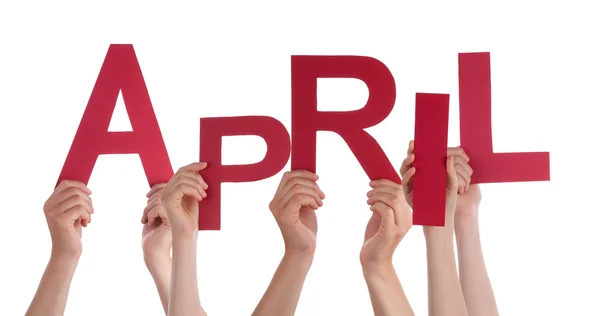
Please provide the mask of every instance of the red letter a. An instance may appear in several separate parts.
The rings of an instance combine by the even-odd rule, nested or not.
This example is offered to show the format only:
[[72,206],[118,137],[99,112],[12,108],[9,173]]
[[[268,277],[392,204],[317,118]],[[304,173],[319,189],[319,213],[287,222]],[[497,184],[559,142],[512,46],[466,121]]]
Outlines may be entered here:
[[[139,154],[146,175],[150,185],[169,181],[173,174],[171,165],[153,109],[139,64],[132,45],[121,45],[111,44],[92,93],[57,183],[63,180],[76,180],[87,184],[98,156],[102,154]],[[133,132],[107,132],[115,105],[121,90]]]

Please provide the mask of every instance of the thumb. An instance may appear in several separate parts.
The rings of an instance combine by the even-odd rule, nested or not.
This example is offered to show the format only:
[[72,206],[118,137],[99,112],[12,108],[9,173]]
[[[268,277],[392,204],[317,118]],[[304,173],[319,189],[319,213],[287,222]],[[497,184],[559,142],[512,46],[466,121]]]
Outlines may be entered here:
[[372,205],[370,209],[381,216],[381,226],[384,230],[389,232],[393,231],[395,223],[394,212],[392,208],[381,202],[377,202]]

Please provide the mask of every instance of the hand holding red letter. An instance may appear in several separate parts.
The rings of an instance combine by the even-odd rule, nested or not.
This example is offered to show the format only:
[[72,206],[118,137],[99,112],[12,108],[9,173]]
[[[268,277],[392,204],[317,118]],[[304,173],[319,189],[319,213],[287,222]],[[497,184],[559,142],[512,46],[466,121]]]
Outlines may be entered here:
[[286,252],[292,252],[313,253],[316,247],[317,220],[315,210],[322,206],[325,196],[317,184],[318,176],[308,171],[291,171],[285,173],[278,188],[274,197],[269,206],[281,230],[285,242]]
[[90,196],[91,192],[83,183],[76,181],[64,180],[58,186],[46,202],[44,206],[44,211],[48,224],[52,240],[52,253],[56,254],[72,256],[79,256],[82,249],[81,241],[82,227],[86,227],[91,221],[91,215],[94,212]]
[[373,213],[366,228],[364,244],[360,255],[360,259],[363,266],[370,264],[380,265],[381,264],[391,264],[393,254],[399,243],[412,226],[412,212],[405,198],[402,185],[396,183],[388,180],[378,180],[370,182],[370,186],[374,188],[367,193],[368,198],[367,203]]
[[144,257],[148,260],[158,257],[165,257],[170,258],[170,253],[172,241],[171,231],[167,213],[162,202],[162,196],[166,183],[154,185],[147,195],[148,199],[147,206],[145,207],[141,221],[144,224],[142,232],[142,245],[144,253]]
[[168,219],[174,236],[179,235],[191,236],[197,232],[198,228],[197,224],[198,220],[198,202],[207,196],[206,191],[209,187],[199,173],[208,166],[204,161],[197,163],[193,163],[179,169],[175,175],[173,176],[164,189],[162,202],[167,212]]

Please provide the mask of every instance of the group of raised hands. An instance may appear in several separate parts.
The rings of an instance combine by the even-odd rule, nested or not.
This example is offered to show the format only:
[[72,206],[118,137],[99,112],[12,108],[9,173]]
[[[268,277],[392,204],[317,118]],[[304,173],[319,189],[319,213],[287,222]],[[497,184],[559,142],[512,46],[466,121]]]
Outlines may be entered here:
[[[481,195],[478,185],[470,185],[472,171],[467,154],[461,148],[448,148],[447,162],[446,227],[423,227],[426,244],[429,299],[429,315],[452,316],[456,315],[487,316],[498,315],[494,295],[485,266],[479,237],[478,212]],[[200,162],[188,165],[178,170],[168,183],[156,185],[147,193],[148,201],[142,216],[142,244],[145,263],[155,282],[165,313],[171,316],[206,315],[199,298],[196,267],[198,204],[210,191],[201,174],[208,164]],[[393,253],[412,225],[412,178],[419,171],[414,168],[413,142],[411,141],[401,168],[402,185],[386,180],[377,180],[370,183],[371,190],[366,193],[367,203],[372,215],[367,225],[360,258],[375,316],[414,315],[393,265]],[[257,316],[283,316],[294,315],[306,276],[311,266],[316,248],[317,220],[316,211],[322,206],[325,195],[317,183],[318,176],[310,172],[298,170],[285,173],[269,206],[285,240],[285,253],[268,288],[252,315]],[[43,206],[52,239],[51,257],[26,316],[63,316],[72,278],[82,251],[81,237],[82,229],[92,222],[93,207],[89,189],[83,183],[63,180]],[[458,253],[458,269],[455,261],[454,238],[455,234]]]

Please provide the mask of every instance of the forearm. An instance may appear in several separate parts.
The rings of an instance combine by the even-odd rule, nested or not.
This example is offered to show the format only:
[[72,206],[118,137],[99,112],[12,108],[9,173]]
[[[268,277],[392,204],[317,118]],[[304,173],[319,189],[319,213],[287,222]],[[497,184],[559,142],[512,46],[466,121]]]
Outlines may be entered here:
[[267,290],[252,315],[255,316],[269,316],[273,315],[284,316],[293,316],[295,312],[307,274],[312,264],[313,258],[313,254],[286,253],[280,263]]
[[[466,304],[471,315],[499,315],[494,294],[485,264],[480,238],[478,220],[475,215],[464,218],[457,218],[456,223],[456,232],[460,281]],[[477,214],[477,212],[472,213]]]
[[62,316],[64,313],[71,283],[74,273],[76,269],[79,257],[67,256],[52,254],[41,280],[36,293],[25,316]]
[[168,308],[168,316],[206,315],[201,307],[198,289],[196,256],[197,252],[197,233],[192,236],[179,238],[174,236],[173,241],[173,255],[171,277],[171,285]]
[[393,265],[390,263],[388,264],[379,266],[375,265],[369,266],[363,266],[363,273],[367,285],[375,316],[394,316],[415,315],[408,301]]
[[172,263],[170,256],[164,255],[160,256],[148,255],[144,257],[146,265],[154,281],[164,310],[166,315],[168,312],[169,297],[171,277]]
[[427,254],[428,285],[429,299],[429,315],[435,316],[442,315],[446,316],[463,315],[468,315],[458,276],[454,252],[453,220],[447,218],[446,223],[446,227],[424,227],[424,231],[426,240]]

